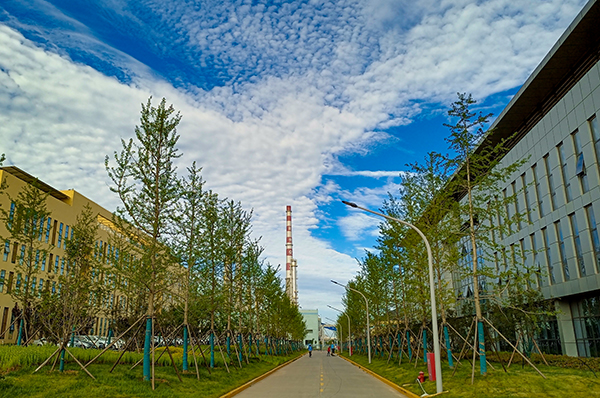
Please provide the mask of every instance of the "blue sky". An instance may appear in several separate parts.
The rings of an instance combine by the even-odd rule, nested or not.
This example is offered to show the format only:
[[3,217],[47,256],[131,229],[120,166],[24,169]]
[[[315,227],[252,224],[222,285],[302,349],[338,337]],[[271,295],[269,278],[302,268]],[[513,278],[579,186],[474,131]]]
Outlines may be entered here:
[[60,190],[73,188],[111,210],[119,204],[109,192],[103,157],[119,148],[121,138],[130,138],[139,119],[140,104],[151,95],[156,99],[164,97],[182,112],[179,170],[195,161],[201,166],[209,188],[254,210],[254,234],[262,236],[266,259],[273,264],[285,264],[285,205],[293,205],[294,254],[298,261],[300,304],[305,308],[318,308],[323,316],[336,317],[327,305],[340,306],[341,289],[328,283],[332,277],[344,283],[357,271],[356,259],[375,243],[379,220],[346,209],[339,201],[344,198],[377,209],[389,192],[396,193],[406,164],[422,160],[428,151],[446,152],[446,109],[459,92],[471,92],[485,112],[499,113],[583,7],[584,0],[510,1],[424,0],[248,1],[3,0],[0,6],[0,150],[7,155],[7,164],[16,165]]

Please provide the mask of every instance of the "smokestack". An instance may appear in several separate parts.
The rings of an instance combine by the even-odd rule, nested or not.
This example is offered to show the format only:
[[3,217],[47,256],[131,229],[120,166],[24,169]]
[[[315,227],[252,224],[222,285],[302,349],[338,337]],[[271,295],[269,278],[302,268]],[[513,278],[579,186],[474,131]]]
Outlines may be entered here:
[[292,214],[291,206],[288,205],[286,208],[286,292],[289,298],[293,301],[294,299],[292,267],[293,256],[292,239],[292,219],[291,212]]

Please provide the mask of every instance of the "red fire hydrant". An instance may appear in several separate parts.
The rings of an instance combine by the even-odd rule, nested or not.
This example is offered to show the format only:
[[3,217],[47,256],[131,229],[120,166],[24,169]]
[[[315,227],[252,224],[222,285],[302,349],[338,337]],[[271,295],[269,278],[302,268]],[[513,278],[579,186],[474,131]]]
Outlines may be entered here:
[[426,380],[425,379],[424,372],[422,371],[419,372],[418,380],[422,383]]

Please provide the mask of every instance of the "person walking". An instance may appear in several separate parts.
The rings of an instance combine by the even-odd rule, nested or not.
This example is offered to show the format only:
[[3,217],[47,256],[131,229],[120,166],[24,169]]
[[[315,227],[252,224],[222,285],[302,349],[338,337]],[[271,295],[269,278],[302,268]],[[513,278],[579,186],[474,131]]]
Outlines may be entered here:
[[309,357],[312,357],[312,353],[313,347],[312,349],[312,344],[309,344],[308,347]]
[[329,344],[327,347],[327,356],[330,356],[331,354],[331,347]]

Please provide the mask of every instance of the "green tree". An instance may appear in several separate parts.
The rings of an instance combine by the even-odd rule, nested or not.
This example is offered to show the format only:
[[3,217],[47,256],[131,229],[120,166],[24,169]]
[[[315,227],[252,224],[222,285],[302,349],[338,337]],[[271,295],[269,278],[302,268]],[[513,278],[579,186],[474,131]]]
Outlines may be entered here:
[[180,194],[180,187],[173,162],[179,157],[176,145],[179,138],[176,128],[181,119],[181,115],[175,111],[172,105],[167,107],[164,97],[158,107],[153,107],[150,97],[146,104],[142,104],[140,126],[135,127],[135,138],[126,142],[122,140],[122,151],[113,155],[114,166],[110,164],[111,159],[107,156],[105,160],[106,170],[113,184],[111,191],[117,193],[123,206],[118,208],[113,221],[120,232],[134,240],[139,246],[141,261],[139,267],[132,267],[133,275],[123,275],[127,278],[133,277],[143,284],[148,294],[146,331],[144,350],[144,380],[152,380],[150,354],[153,343],[153,321],[156,311],[157,299],[171,284],[174,259],[167,243],[168,234],[172,231],[172,221],[175,215],[175,206]]
[[[11,290],[11,295],[17,302],[21,303],[22,316],[20,322],[17,344],[21,345],[23,337],[27,339],[31,336],[33,316],[41,297],[41,291],[36,284],[37,280],[36,276],[48,255],[48,245],[42,240],[43,228],[50,214],[46,205],[48,194],[39,189],[39,183],[37,179],[30,184],[26,184],[15,198],[7,194],[8,198],[11,203],[10,210],[0,208],[0,219],[4,224],[9,234],[7,237],[2,237],[3,240],[11,240],[16,243],[15,248],[20,247],[20,253],[16,264],[17,278],[15,288]],[[62,236],[58,242],[62,243]]]
[[204,182],[200,173],[202,168],[197,168],[195,161],[188,170],[188,176],[181,181],[182,190],[179,204],[176,230],[177,234],[176,245],[178,249],[180,263],[184,265],[186,269],[183,291],[184,297],[183,342],[183,370],[188,371],[188,348],[189,322],[189,307],[193,288],[194,276],[198,263],[200,255],[200,241],[202,234],[202,213],[203,203],[205,196],[203,189]]
[[[61,344],[66,345],[71,335],[83,331],[87,332],[90,324],[100,308],[107,307],[108,299],[110,277],[102,278],[108,271],[95,253],[95,243],[97,236],[98,226],[97,217],[87,204],[77,218],[71,238],[65,241],[65,250],[66,272],[57,275],[57,280],[52,280],[53,287],[44,291],[39,313],[40,317],[50,336]],[[60,371],[64,370],[64,351],[61,355]]]
[[[514,214],[511,218],[505,212],[506,207],[514,202],[514,195],[501,195],[499,190],[510,176],[519,169],[526,159],[504,166],[500,165],[500,161],[507,150],[506,141],[488,145],[486,140],[493,131],[485,129],[491,114],[485,115],[473,111],[472,107],[476,102],[471,95],[458,94],[458,100],[453,103],[447,114],[457,120],[452,124],[445,124],[450,130],[450,136],[446,139],[450,149],[455,155],[446,159],[450,170],[456,172],[447,188],[458,197],[454,211],[457,219],[463,223],[456,228],[457,240],[464,249],[463,254],[472,266],[471,270],[473,299],[478,331],[478,351],[480,355],[480,373],[486,374],[483,314],[481,306],[481,290],[486,276],[493,276],[497,271],[483,265],[484,252],[494,248],[496,244],[493,238],[494,233],[510,234],[512,224],[522,218],[523,214]],[[501,224],[486,223],[499,215],[505,221]],[[505,271],[515,273],[516,267]]]

